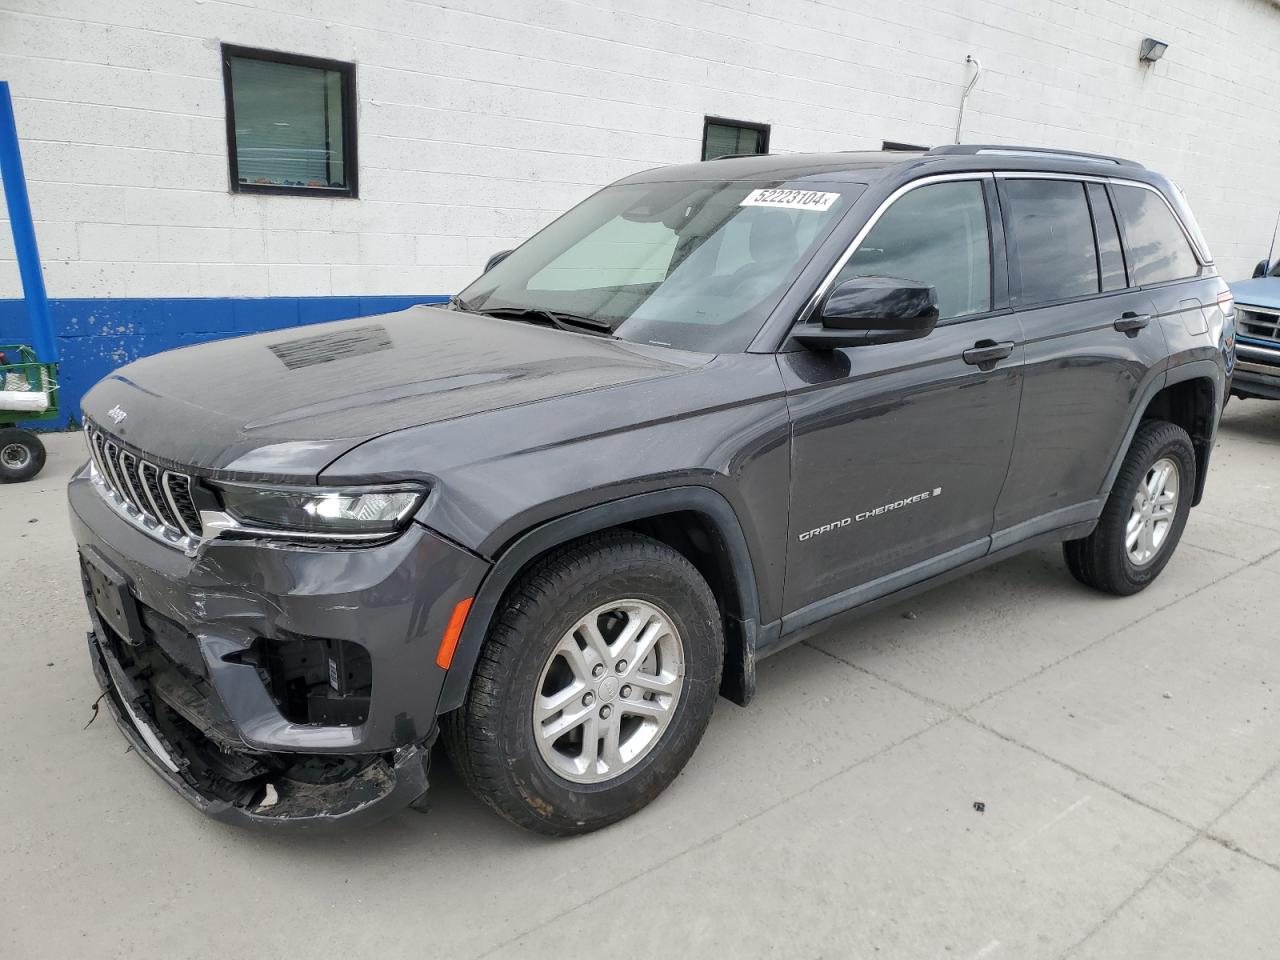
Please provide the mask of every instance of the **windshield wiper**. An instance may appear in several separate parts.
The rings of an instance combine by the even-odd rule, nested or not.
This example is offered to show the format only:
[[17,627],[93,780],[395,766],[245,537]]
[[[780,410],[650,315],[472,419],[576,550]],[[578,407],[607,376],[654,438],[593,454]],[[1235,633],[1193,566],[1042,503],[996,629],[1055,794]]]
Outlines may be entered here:
[[512,319],[523,322],[541,323],[572,332],[586,332],[604,336],[612,336],[613,324],[597,318],[537,308],[513,307],[503,307],[474,311],[489,316]]

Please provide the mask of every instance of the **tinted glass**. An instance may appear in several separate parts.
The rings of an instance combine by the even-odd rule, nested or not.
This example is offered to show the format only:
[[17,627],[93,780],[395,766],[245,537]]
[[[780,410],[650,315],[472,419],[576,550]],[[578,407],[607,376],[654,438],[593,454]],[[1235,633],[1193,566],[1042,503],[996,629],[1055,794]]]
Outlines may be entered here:
[[1010,208],[1008,215],[1016,247],[1010,258],[1011,279],[1015,284],[1015,303],[1025,306],[1093,294],[1099,291],[1098,261],[1091,220],[1083,183],[1052,179],[1010,179],[1005,184]]
[[1090,183],[1086,185],[1094,220],[1102,278],[1102,290],[1107,291],[1122,289],[1127,286],[1125,267],[1117,225],[1105,187],[1098,183]]
[[1113,189],[1119,215],[1124,227],[1130,270],[1135,284],[1145,284],[1196,276],[1199,271],[1199,264],[1186,237],[1165,201],[1153,191],[1144,188],[1115,185]]
[[838,275],[837,281],[860,276],[885,276],[928,284],[936,288],[941,319],[983,312],[991,308],[990,242],[982,186],[977,180],[931,184],[908,192],[885,212]]
[[791,283],[864,187],[853,184],[823,184],[823,191],[780,188],[776,182],[673,182],[619,184],[603,189],[536,234],[458,295],[463,309],[477,312],[518,309],[545,310],[607,322],[616,336],[628,340],[710,352],[744,350]]
[[323,188],[349,186],[344,153],[343,75],[338,71],[234,56],[230,58],[231,92],[234,107],[235,141],[238,182],[244,184]]

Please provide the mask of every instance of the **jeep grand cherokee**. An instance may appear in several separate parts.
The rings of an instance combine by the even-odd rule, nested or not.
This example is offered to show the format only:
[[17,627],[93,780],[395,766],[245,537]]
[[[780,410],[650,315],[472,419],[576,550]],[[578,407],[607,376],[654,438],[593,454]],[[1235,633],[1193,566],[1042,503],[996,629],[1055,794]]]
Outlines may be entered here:
[[637,811],[671,783],[699,743],[718,693],[745,705],[754,691],[756,661],[832,623],[1037,545],[1061,541],[1068,569],[1084,584],[1121,596],[1143,589],[1170,560],[1192,506],[1200,501],[1233,353],[1232,301],[1180,191],[1164,177],[1125,160],[1022,148],[968,146],[927,151],[731,158],[638,173],[598,192],[511,252],[446,305],[221,341],[138,360],[100,381],[83,401],[91,459],[69,484],[71,513],[92,621],[90,659],[122,731],[152,767],[188,800],[216,819],[271,826],[348,824],[379,818],[424,796],[429,752],[438,734],[465,783],[498,813],[533,830],[565,835],[596,829]]

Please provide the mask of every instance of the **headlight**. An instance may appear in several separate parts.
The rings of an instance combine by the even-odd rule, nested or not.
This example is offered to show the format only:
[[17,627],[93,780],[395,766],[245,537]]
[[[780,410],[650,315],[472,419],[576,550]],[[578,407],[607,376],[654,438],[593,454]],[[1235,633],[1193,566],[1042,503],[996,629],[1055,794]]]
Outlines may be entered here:
[[215,483],[225,511],[241,525],[259,532],[354,539],[370,539],[389,535],[404,527],[426,496],[426,488],[415,484],[361,487],[317,487],[271,486],[231,483]]

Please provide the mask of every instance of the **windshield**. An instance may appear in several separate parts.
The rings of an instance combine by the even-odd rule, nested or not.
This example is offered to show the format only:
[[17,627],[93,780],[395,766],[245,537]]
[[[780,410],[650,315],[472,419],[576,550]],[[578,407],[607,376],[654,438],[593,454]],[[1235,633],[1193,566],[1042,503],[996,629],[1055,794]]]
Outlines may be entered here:
[[538,233],[463,291],[454,303],[469,311],[531,310],[553,312],[572,323],[574,317],[608,326],[616,336],[633,341],[707,352],[744,351],[807,260],[864,187],[854,184],[817,184],[822,189],[791,189],[773,182],[699,182],[626,183],[604,188]]

